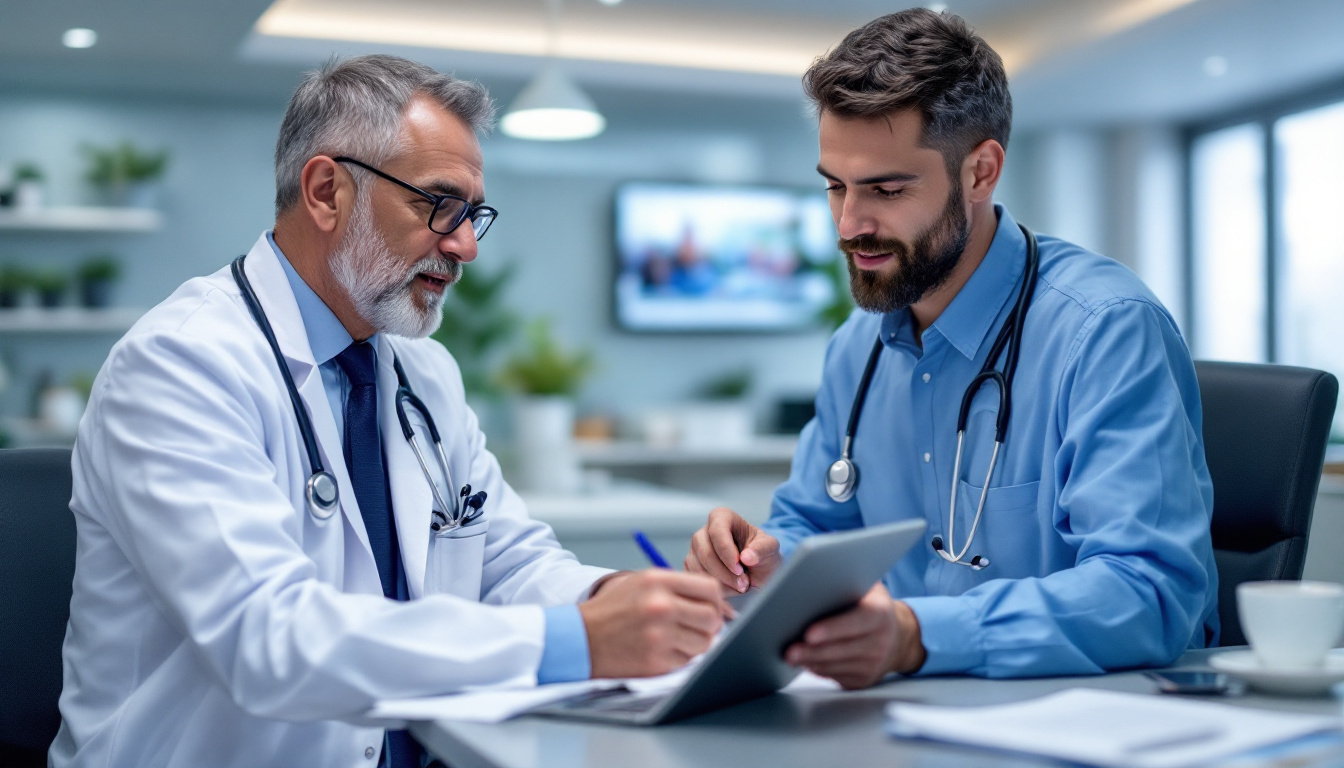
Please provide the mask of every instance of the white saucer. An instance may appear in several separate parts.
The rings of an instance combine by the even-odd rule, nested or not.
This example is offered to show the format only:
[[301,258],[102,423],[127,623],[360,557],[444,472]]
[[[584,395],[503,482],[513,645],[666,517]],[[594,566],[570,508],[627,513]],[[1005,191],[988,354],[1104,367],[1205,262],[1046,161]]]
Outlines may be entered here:
[[1304,670],[1284,670],[1264,668],[1252,650],[1241,650],[1220,653],[1211,657],[1208,663],[1216,669],[1233,675],[1245,681],[1249,686],[1266,692],[1300,696],[1325,694],[1333,686],[1344,681],[1344,650],[1336,650],[1327,655],[1323,667]]

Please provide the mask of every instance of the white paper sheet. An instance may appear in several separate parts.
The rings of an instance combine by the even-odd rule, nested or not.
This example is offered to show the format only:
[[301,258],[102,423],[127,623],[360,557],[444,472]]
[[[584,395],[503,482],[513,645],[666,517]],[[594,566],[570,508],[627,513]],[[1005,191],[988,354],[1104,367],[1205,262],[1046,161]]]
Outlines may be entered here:
[[489,688],[445,696],[381,701],[366,714],[369,719],[397,721],[423,721],[445,719],[483,723],[501,722],[538,707],[592,691],[608,690],[624,686],[637,693],[650,694],[671,690],[681,685],[690,674],[695,665],[694,661],[683,668],[662,676],[645,678],[587,680],[522,688]]
[[[665,675],[645,678],[609,679],[579,681],[520,688],[486,688],[452,695],[380,702],[365,715],[370,719],[402,722],[447,719],[483,723],[498,723],[539,707],[588,692],[614,689],[623,686],[638,694],[655,694],[681,687],[703,658],[703,654],[681,668]],[[782,690],[788,692],[811,691],[837,691],[841,688],[837,682],[804,671]]]
[[622,684],[618,679],[561,683],[524,688],[480,690],[445,696],[383,701],[375,705],[367,714],[370,719],[402,721],[423,721],[445,719],[484,723],[501,722],[531,709],[590,691],[614,688]]
[[810,691],[837,692],[842,690],[840,684],[832,679],[819,676],[809,671],[803,670],[796,678],[783,688],[781,692],[790,693],[805,692]]
[[1340,729],[1340,718],[1251,709],[1210,702],[1079,688],[1019,703],[986,707],[946,707],[895,702],[888,706],[888,731],[899,737],[919,737],[1041,755],[1092,765],[1143,768],[1183,768],[1322,731]]

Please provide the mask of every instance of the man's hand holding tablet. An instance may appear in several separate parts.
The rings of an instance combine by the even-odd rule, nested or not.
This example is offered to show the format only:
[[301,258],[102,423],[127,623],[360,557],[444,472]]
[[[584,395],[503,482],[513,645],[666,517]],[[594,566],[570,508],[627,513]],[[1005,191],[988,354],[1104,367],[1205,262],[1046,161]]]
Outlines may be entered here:
[[[891,672],[910,673],[920,669],[926,656],[917,619],[906,603],[893,599],[880,581],[850,610],[815,622],[805,631],[802,639],[785,649],[785,662],[835,680],[849,690],[871,686]],[[684,563],[687,572],[707,574],[717,579],[729,594],[743,593],[750,588],[764,586],[782,562],[777,539],[730,510],[720,507],[711,511],[707,525],[693,534],[690,551]]]

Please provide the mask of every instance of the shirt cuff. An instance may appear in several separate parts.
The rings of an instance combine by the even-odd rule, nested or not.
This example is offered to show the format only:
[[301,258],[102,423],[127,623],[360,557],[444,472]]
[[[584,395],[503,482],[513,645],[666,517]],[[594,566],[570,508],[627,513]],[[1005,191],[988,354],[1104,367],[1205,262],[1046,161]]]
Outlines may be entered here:
[[924,664],[915,674],[920,676],[969,672],[984,665],[985,655],[980,639],[980,624],[971,601],[960,597],[934,596],[905,598],[901,599],[911,608],[919,623],[922,642],[927,654]]
[[563,682],[589,679],[591,672],[586,630],[579,608],[575,605],[561,605],[544,608],[544,620],[545,626],[543,652],[537,674],[539,684]]

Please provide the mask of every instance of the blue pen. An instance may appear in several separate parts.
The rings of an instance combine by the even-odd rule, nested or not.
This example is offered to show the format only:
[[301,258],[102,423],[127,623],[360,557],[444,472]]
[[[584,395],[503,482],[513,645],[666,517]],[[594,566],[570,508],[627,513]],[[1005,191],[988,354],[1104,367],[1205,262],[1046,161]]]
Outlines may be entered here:
[[655,567],[666,569],[671,567],[661,554],[646,535],[639,531],[634,531],[633,536],[634,540]]

